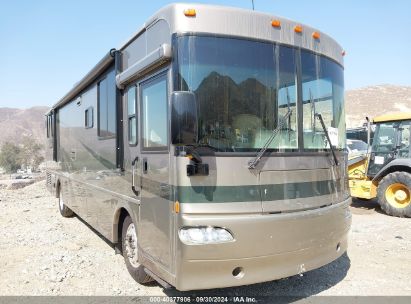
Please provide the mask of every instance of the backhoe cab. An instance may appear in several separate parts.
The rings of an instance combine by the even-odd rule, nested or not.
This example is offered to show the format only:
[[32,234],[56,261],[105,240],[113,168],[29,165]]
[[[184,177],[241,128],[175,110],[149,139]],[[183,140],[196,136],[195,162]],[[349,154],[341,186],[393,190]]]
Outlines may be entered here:
[[348,172],[349,170],[349,184],[352,197],[364,199],[372,199],[376,197],[382,209],[389,215],[401,217],[411,217],[411,113],[400,113],[398,114],[385,115],[374,118],[373,123],[375,127],[374,139],[371,147],[366,155],[352,157],[349,161]]

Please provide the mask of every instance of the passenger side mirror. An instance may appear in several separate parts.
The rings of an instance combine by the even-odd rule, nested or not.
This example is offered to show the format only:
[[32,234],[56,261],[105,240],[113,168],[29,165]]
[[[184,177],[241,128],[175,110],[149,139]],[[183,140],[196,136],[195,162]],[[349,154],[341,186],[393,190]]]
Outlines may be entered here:
[[171,94],[171,135],[173,144],[182,144],[189,145],[197,143],[197,127],[198,123],[197,108],[196,98],[194,92],[180,91],[176,91]]

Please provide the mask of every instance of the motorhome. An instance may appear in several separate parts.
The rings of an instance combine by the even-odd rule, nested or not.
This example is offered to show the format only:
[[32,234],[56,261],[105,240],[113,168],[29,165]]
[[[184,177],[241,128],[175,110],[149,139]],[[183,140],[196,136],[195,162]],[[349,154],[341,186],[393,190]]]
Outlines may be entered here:
[[58,208],[63,216],[79,216],[123,253],[128,271],[138,283],[145,283],[153,279],[165,286],[173,286],[179,290],[207,289],[242,285],[274,280],[302,273],[322,266],[340,257],[347,250],[347,235],[351,224],[350,199],[346,172],[347,160],[345,129],[343,64],[344,51],[330,36],[309,26],[270,14],[235,8],[195,4],[173,4],[160,9],[124,44],[108,52],[46,115],[49,156],[56,164],[47,171],[47,187],[59,200]]

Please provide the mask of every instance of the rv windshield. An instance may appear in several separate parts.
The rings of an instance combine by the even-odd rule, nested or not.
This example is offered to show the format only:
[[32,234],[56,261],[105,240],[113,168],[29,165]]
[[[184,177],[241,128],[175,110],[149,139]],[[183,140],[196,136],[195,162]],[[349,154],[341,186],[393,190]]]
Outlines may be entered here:
[[292,151],[298,149],[298,126],[296,105],[297,101],[296,49],[271,43],[229,38],[198,36],[183,36],[177,38],[176,48],[177,52],[176,61],[178,72],[174,81],[174,90],[195,92],[198,109],[198,144],[210,146],[219,151],[259,151],[264,145],[290,108],[292,113],[268,148],[277,151]]

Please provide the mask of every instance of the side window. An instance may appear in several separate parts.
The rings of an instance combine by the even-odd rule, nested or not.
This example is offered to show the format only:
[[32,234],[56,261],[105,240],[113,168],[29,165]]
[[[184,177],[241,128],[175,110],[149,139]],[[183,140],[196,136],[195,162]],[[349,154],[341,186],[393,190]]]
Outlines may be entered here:
[[128,132],[129,144],[132,145],[136,145],[137,143],[137,128],[136,107],[136,86],[133,85],[133,86],[128,89],[127,94],[127,102],[128,108],[127,106],[128,120]]
[[54,137],[54,127],[55,121],[54,117],[55,118],[54,114],[53,113],[50,117],[50,131],[51,137]]
[[345,147],[345,136],[346,132],[345,127],[344,89],[343,70],[340,66],[329,59],[306,51],[301,51],[302,89],[303,117],[304,149],[315,150],[329,148],[329,144],[326,139],[324,131],[320,123],[314,114],[321,114],[334,146],[341,149]]
[[106,77],[98,83],[98,119],[97,123],[98,127],[98,136],[101,138],[113,138],[116,134],[116,107],[115,76],[114,71],[111,71]]
[[411,146],[410,148],[411,132],[411,123],[410,121],[406,121],[401,124],[401,126],[399,130],[401,133],[401,138],[400,136],[401,141],[402,142],[398,143],[399,149],[399,158],[406,158],[410,157],[410,152]]
[[85,128],[93,128],[93,122],[94,118],[93,111],[93,107],[90,107],[85,110]]
[[50,138],[50,115],[47,115],[46,118],[46,124],[47,138]]
[[162,150],[167,149],[168,142],[167,119],[167,79],[166,74],[144,83],[141,87],[142,124],[143,130],[142,140],[143,138],[143,149],[148,150]]

